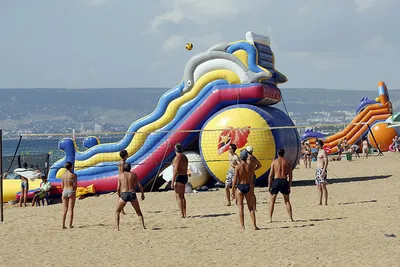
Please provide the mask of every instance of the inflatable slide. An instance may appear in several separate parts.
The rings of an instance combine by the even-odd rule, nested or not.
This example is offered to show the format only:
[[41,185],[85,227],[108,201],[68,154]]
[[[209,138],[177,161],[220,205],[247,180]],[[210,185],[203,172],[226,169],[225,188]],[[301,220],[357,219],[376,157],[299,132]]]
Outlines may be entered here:
[[[248,32],[244,40],[228,43],[220,43],[203,52],[193,56],[188,62],[184,70],[183,79],[179,84],[162,95],[155,110],[147,116],[132,123],[124,137],[116,143],[101,143],[98,137],[88,137],[82,142],[86,150],[80,151],[73,139],[66,138],[59,141],[59,148],[65,153],[64,157],[53,164],[48,175],[53,185],[59,185],[60,178],[65,171],[64,166],[66,161],[73,162],[78,179],[78,186],[82,187],[93,186],[96,193],[115,192],[117,185],[119,153],[123,148],[127,150],[129,157],[126,162],[132,165],[132,172],[137,174],[142,185],[149,186],[156,177],[170,165],[175,155],[174,146],[178,142],[198,155],[207,171],[203,183],[211,176],[217,180],[224,182],[228,166],[228,145],[236,144],[239,152],[247,146],[253,146],[255,155],[264,166],[256,172],[258,185],[267,185],[267,176],[271,162],[276,156],[277,148],[285,148],[290,162],[295,166],[300,158],[300,137],[296,129],[290,128],[270,129],[273,127],[294,125],[290,118],[282,111],[271,106],[281,101],[281,93],[277,85],[286,82],[287,78],[275,69],[275,58],[270,46],[269,37]],[[60,194],[59,187],[53,194]]]
[[396,128],[387,127],[387,123],[385,122],[393,113],[391,104],[387,88],[384,82],[380,81],[378,85],[378,92],[379,96],[374,100],[370,99],[367,97],[363,97],[356,109],[356,116],[343,130],[335,134],[328,136],[316,131],[311,130],[307,130],[300,140],[304,141],[308,140],[314,146],[316,138],[323,140],[329,154],[333,154],[338,153],[338,144],[342,139],[346,138],[349,144],[349,145],[358,144],[366,137],[371,147],[377,149],[377,143],[382,151],[388,151],[394,137],[398,134]]

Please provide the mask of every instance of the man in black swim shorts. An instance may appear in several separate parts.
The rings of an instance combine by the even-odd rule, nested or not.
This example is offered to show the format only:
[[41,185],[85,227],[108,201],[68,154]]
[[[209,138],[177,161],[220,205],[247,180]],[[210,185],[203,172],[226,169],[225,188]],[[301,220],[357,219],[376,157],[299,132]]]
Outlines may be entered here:
[[123,166],[123,173],[119,173],[118,182],[117,192],[120,197],[117,203],[115,218],[117,231],[119,231],[120,214],[123,209],[128,202],[130,202],[132,206],[135,210],[138,216],[143,229],[146,229],[144,224],[144,220],[136,194],[135,190],[137,185],[141,192],[141,200],[145,200],[144,190],[140,183],[136,174],[131,172],[130,173],[131,167],[129,163],[125,163]]
[[188,159],[184,153],[183,155],[183,147],[181,144],[177,143],[175,146],[176,157],[174,158],[173,165],[173,176],[171,186],[175,191],[175,194],[179,209],[181,213],[181,218],[186,218],[186,209],[185,188],[188,181],[188,174],[187,176],[188,168]]
[[[270,209],[270,222],[272,222],[272,216],[276,199],[279,192],[281,192],[284,198],[286,208],[292,222],[294,221],[292,215],[292,209],[289,198],[290,190],[292,182],[292,168],[289,162],[284,158],[285,152],[281,147],[278,151],[278,158],[273,161],[271,165],[268,183],[269,190],[271,194]],[[289,182],[287,179],[289,176]]]

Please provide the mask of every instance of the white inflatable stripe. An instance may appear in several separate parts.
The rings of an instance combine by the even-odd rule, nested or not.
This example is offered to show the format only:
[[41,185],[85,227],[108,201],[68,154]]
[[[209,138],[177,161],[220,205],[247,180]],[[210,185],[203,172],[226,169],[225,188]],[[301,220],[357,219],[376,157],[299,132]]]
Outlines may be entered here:
[[271,44],[269,37],[266,35],[262,35],[254,33],[250,31],[246,33],[246,40],[254,44],[255,43],[259,43],[268,46],[270,46],[270,42]]
[[237,74],[241,81],[241,82],[248,81],[250,78],[244,70],[237,64],[231,61],[224,59],[213,59],[205,62],[197,66],[194,72],[194,82],[197,82],[199,78],[203,76],[205,74],[211,71],[223,69],[231,70]]

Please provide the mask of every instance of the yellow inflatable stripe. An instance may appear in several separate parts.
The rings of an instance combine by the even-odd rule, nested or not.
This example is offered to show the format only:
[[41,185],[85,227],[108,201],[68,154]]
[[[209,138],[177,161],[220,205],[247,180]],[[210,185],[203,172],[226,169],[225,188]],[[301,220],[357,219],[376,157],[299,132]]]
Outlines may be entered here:
[[248,69],[248,53],[244,50],[239,50],[233,53],[234,57],[235,55]]
[[[135,154],[143,144],[148,135],[152,132],[163,127],[173,120],[180,106],[196,97],[199,92],[208,84],[211,82],[222,78],[227,80],[231,84],[236,84],[240,83],[240,79],[235,72],[228,70],[215,70],[204,75],[197,81],[192,90],[179,98],[172,101],[168,106],[163,116],[156,121],[140,128],[132,140],[126,149],[129,155]],[[106,161],[116,161],[120,160],[119,152],[113,152],[111,153],[99,153],[88,159],[83,161],[75,161],[75,167],[77,170]],[[57,177],[61,177],[59,174],[61,169],[57,172]]]

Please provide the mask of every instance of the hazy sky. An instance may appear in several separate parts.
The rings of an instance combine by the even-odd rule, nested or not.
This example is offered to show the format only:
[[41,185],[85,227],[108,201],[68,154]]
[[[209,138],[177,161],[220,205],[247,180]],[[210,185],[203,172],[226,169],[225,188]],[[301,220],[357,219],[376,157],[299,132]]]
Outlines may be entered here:
[[[243,39],[248,30],[269,35],[276,58],[276,68],[287,76],[289,81],[280,87],[305,87],[353,89],[375,89],[379,80],[384,80],[390,88],[400,88],[399,68],[400,56],[400,0],[394,0],[178,0],[27,0],[23,1],[9,0],[0,0],[0,88],[39,87],[87,88],[108,87],[173,87],[181,81],[185,64],[190,57],[221,41],[228,42]],[[186,51],[184,47],[188,40],[194,44],[193,51]]]

